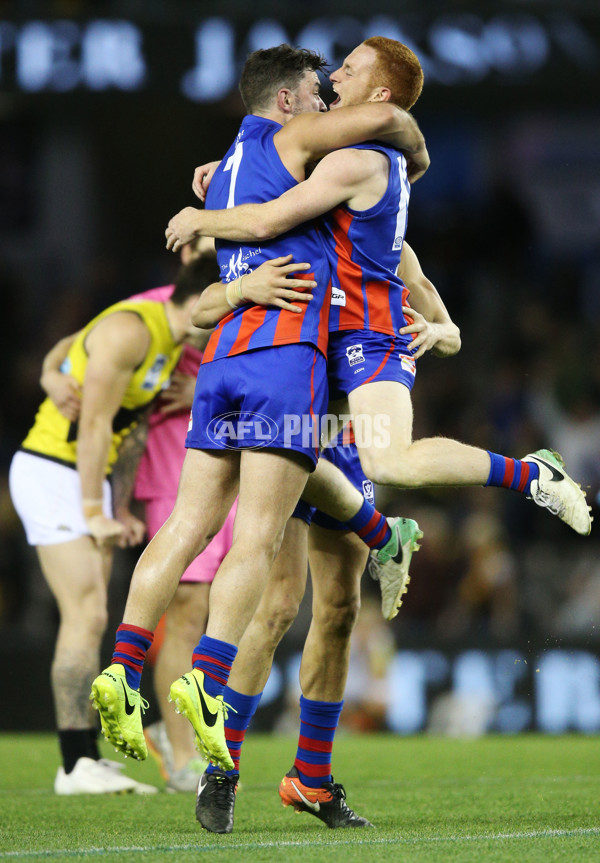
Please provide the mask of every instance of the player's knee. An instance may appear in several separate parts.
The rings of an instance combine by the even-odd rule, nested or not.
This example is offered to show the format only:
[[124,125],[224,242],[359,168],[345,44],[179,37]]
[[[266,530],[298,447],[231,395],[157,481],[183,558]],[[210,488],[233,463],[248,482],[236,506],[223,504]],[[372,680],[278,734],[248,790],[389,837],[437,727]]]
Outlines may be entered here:
[[278,645],[283,637],[289,629],[294,620],[296,615],[290,612],[286,613],[287,609],[281,609],[267,617],[264,622],[265,642],[275,647]]
[[410,488],[417,485],[417,478],[409,464],[398,457],[394,457],[388,452],[382,450],[374,453],[370,452],[367,457],[361,459],[363,469],[368,478],[377,485]]
[[292,594],[285,594],[277,597],[277,601],[272,603],[261,613],[259,609],[257,621],[262,629],[262,637],[264,642],[277,646],[296,618],[299,608],[300,600]]
[[172,548],[177,548],[191,560],[201,553],[220,529],[220,525],[202,524],[188,512],[183,513],[179,510],[175,511],[160,530],[164,532]]
[[285,524],[279,529],[269,529],[266,524],[252,526],[244,527],[238,530],[233,542],[236,551],[247,554],[256,561],[261,560],[266,561],[269,568],[279,552],[283,539]]
[[346,597],[343,601],[323,606],[319,615],[319,624],[327,633],[329,638],[349,638],[356,623],[360,609],[360,598],[359,594],[354,594]]
[[76,611],[72,614],[63,615],[61,623],[63,627],[70,631],[73,636],[77,633],[82,642],[88,645],[94,645],[100,641],[108,625],[108,614],[105,603],[85,601],[81,603]]

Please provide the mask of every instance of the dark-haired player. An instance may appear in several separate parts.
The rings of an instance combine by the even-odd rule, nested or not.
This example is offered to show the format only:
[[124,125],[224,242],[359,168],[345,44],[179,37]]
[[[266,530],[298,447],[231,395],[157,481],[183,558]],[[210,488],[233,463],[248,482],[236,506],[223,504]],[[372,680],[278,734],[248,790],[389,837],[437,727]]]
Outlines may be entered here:
[[[116,745],[142,758],[146,754],[141,729],[139,685],[143,659],[159,619],[175,589],[182,572],[222,523],[240,485],[233,544],[213,583],[207,632],[196,650],[193,672],[171,688],[171,695],[193,722],[198,738],[214,760],[229,770],[233,765],[223,733],[224,709],[222,694],[241,637],[259,601],[287,523],[318,457],[318,442],[301,434],[286,439],[286,417],[319,418],[328,404],[325,361],[331,276],[319,236],[311,230],[296,230],[280,240],[260,245],[217,245],[217,257],[233,312],[210,339],[200,370],[177,501],[172,515],[147,547],[134,572],[123,624],[119,627],[113,663],[92,685],[105,730]],[[223,207],[247,200],[265,201],[304,180],[307,166],[333,148],[387,135],[399,148],[408,149],[419,174],[428,164],[423,138],[411,116],[395,106],[370,104],[328,114],[319,94],[318,71],[325,61],[318,54],[285,46],[251,54],[239,84],[249,112],[213,180],[210,206]],[[291,253],[296,263],[308,263],[311,269],[296,276],[296,281],[314,288],[313,299],[296,314],[285,309],[238,306],[244,273],[271,259]],[[209,433],[215,420],[233,410],[245,433],[234,448],[223,449]],[[276,431],[269,439],[251,437],[256,414],[269,416]],[[394,539],[384,518],[374,540],[381,548]],[[358,533],[369,526],[373,511],[363,513],[353,526]],[[347,512],[346,519],[363,511]]]

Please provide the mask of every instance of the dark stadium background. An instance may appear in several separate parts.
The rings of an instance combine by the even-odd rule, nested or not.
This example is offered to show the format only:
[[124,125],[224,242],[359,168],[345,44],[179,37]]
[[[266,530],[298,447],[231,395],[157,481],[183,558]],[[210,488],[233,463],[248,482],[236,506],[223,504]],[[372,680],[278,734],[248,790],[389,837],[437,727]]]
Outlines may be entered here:
[[[375,32],[411,42],[426,68],[426,88],[414,112],[426,136],[432,161],[428,175],[413,188],[407,237],[461,329],[464,347],[458,357],[443,362],[427,356],[420,364],[415,392],[415,437],[440,433],[518,457],[544,444],[558,448],[595,505],[600,485],[600,7],[596,0],[477,2],[257,2],[26,0],[0,2],[0,336],[3,377],[0,404],[0,657],[6,671],[0,729],[52,728],[53,720],[48,675],[56,623],[55,610],[8,497],[7,469],[41,398],[38,378],[42,356],[59,337],[76,329],[111,301],[172,280],[178,261],[164,249],[163,231],[171,214],[194,202],[190,184],[195,166],[226,152],[243,110],[234,85],[248,51],[285,41],[323,50],[335,68],[350,49]],[[416,516],[425,530],[423,549],[414,560],[412,585],[399,617],[388,628],[378,621],[375,591],[364,581],[364,616],[357,632],[345,718],[351,727],[451,733],[512,732],[523,730],[599,732],[600,728],[600,559],[598,533],[584,540],[518,496],[495,489],[378,494],[379,507],[387,513]],[[265,727],[285,727],[286,706],[295,702],[297,660],[310,609],[309,600],[278,654],[275,672],[258,719]],[[107,656],[136,555],[120,553],[116,564],[106,647]],[[35,705],[22,695],[36,691]]]

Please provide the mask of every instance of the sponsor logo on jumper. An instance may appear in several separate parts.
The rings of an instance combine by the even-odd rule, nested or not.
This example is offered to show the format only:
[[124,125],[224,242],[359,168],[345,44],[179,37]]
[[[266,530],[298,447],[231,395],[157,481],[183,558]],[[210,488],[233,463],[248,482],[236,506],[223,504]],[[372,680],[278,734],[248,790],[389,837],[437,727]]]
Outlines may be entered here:
[[[240,248],[237,253],[232,254],[227,265],[221,266],[222,280],[228,282],[253,271],[253,267],[247,262],[262,254],[262,247],[257,247],[244,250]],[[259,265],[254,261],[254,266]]]
[[336,306],[346,306],[346,292],[339,287],[332,285],[331,292],[331,305]]
[[242,257],[242,250],[240,249],[237,254],[232,255],[229,261],[229,268],[225,278],[228,281],[235,279],[244,274],[248,269],[248,265],[243,262]]

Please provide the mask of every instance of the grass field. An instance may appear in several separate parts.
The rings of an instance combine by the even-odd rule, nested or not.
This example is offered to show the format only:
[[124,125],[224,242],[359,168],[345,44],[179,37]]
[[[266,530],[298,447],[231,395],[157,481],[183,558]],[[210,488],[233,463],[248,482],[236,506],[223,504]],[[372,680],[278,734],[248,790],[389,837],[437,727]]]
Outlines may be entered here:
[[[51,790],[57,763],[57,743],[52,735],[0,735],[0,860],[41,860],[164,861],[208,859],[213,852],[218,863],[253,861],[309,861],[313,863],[374,863],[384,861],[419,863],[495,863],[499,861],[592,863],[600,860],[600,739],[588,737],[491,737],[475,740],[339,735],[335,752],[334,777],[346,785],[349,804],[376,824],[376,830],[329,830],[308,814],[298,815],[280,806],[277,790],[279,779],[292,763],[296,741],[288,737],[248,736],[243,758],[242,789],[237,798],[235,832],[225,837],[207,833],[194,820],[194,795],[56,797]],[[128,764],[127,772],[143,781],[164,785],[152,760],[141,764]],[[105,756],[119,757],[106,747]]]

